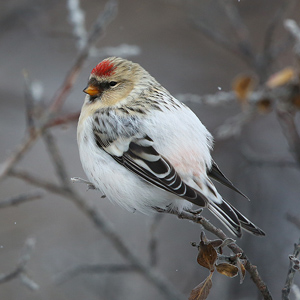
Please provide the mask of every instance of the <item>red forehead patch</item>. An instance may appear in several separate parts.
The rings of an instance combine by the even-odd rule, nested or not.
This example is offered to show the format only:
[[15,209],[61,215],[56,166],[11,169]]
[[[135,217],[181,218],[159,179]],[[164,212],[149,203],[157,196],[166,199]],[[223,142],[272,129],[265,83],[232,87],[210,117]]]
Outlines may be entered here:
[[105,60],[101,62],[92,70],[92,72],[90,73],[94,74],[98,76],[110,76],[114,74],[114,70],[115,68],[113,63],[108,60]]

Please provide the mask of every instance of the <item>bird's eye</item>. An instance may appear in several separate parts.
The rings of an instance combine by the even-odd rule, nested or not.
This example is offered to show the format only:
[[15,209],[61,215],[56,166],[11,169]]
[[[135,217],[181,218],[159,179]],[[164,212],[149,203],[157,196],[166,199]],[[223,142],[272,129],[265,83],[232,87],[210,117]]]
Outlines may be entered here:
[[110,84],[109,85],[112,87],[117,85],[117,82],[113,81],[112,81],[108,83]]

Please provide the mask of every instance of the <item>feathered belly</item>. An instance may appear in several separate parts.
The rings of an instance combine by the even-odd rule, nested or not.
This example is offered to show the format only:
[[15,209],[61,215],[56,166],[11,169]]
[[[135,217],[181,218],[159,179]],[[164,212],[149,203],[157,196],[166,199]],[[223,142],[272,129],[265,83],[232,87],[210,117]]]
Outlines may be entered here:
[[[192,206],[189,202],[159,188],[154,186],[130,171],[118,163],[108,154],[104,151],[89,144],[80,144],[79,148],[80,156],[83,168],[90,182],[94,184],[110,201],[116,202],[121,206],[130,211],[138,210],[143,213],[149,214],[153,211],[153,207],[157,207],[164,208],[169,207],[180,210]],[[85,155],[89,152],[89,156]]]

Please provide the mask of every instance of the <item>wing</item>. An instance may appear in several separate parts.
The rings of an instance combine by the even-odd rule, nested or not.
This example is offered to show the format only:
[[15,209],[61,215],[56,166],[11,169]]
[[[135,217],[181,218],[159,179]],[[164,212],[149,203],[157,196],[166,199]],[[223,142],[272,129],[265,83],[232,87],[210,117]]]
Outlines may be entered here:
[[232,184],[232,182],[222,173],[217,164],[213,161],[212,167],[211,168],[207,173],[208,176],[224,185],[238,193],[244,197],[248,200],[249,200],[249,198]]
[[202,194],[183,182],[178,174],[168,160],[158,153],[155,149],[153,140],[147,135],[140,137],[123,138],[117,137],[113,140],[103,136],[99,130],[95,126],[94,131],[94,135],[96,143],[99,147],[105,151],[117,162],[149,183],[154,185],[162,189],[202,207],[206,206],[207,200]]

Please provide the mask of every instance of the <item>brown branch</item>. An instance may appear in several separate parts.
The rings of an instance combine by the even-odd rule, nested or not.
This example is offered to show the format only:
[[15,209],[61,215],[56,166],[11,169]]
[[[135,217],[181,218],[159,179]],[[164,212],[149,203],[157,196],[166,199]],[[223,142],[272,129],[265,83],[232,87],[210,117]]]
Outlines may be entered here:
[[135,255],[132,252],[117,233],[109,222],[92,206],[88,203],[73,189],[67,189],[41,179],[27,172],[18,170],[11,170],[10,175],[23,180],[28,183],[43,188],[49,192],[63,196],[72,201],[93,223],[106,237],[113,245],[120,255],[128,261],[136,271],[140,273],[163,294],[165,295],[166,299],[175,300],[182,300],[184,298],[165,277],[149,265],[145,264]]
[[98,39],[99,35],[101,35],[108,24],[115,16],[117,11],[117,5],[115,0],[110,0],[106,6],[103,13],[99,16],[91,30],[86,44],[79,54],[74,64],[68,73],[62,85],[55,94],[53,98],[48,112],[41,121],[41,125],[33,130],[31,129],[30,135],[25,138],[25,139],[0,166],[0,182],[6,176],[13,167],[35,143],[36,141],[41,135],[53,118],[55,118],[55,114],[60,110],[77,78],[85,60],[88,58],[90,48]]
[[[246,260],[245,268],[250,275],[252,280],[255,284],[263,297],[263,299],[268,300],[272,300],[272,297],[268,288],[266,284],[265,284],[257,270],[257,267],[251,264],[250,260],[247,257],[242,249],[235,243],[232,243],[227,246],[236,254],[242,254],[241,258]],[[191,212],[183,211],[179,213],[173,210],[164,210],[160,209],[157,211],[164,213],[169,213],[175,215],[179,218],[189,220],[195,223],[200,224],[206,229],[221,239],[224,240],[229,239],[223,231],[212,224],[205,218],[199,215],[200,214],[195,214]]]
[[72,122],[77,122],[79,118],[80,112],[76,112],[74,113],[70,113],[53,119],[48,122],[47,127],[48,128],[54,127],[56,126],[65,125]]
[[57,146],[56,141],[54,137],[51,133],[49,129],[48,129],[43,132],[43,138],[46,144],[46,148],[51,159],[57,176],[58,176],[59,180],[64,188],[66,189],[70,188],[70,182],[62,156]]
[[102,36],[107,25],[115,18],[117,11],[117,3],[115,0],[111,0],[106,3],[103,13],[99,15],[90,32],[87,40],[85,45],[80,52],[78,57],[75,63],[72,67],[65,79],[61,87],[57,91],[52,101],[50,108],[50,113],[54,113],[60,110],[65,101],[67,96],[70,92],[81,70],[84,63],[88,57],[92,45],[94,45],[98,38]]
[[295,260],[298,262],[297,267],[299,272],[299,260],[296,259],[299,257],[300,251],[300,239],[297,244],[294,244],[294,250],[293,255],[290,255],[290,264],[286,280],[284,288],[282,290],[282,300],[289,300],[289,296],[291,288],[291,287],[293,284],[295,274],[297,269],[296,270],[295,264]]
[[[289,145],[290,150],[292,153],[298,164],[300,164],[300,138],[295,122],[295,110],[290,109],[287,105],[277,105],[277,109],[276,110],[277,116],[279,123],[280,124],[284,135]],[[282,104],[284,103],[280,103],[278,104]]]

